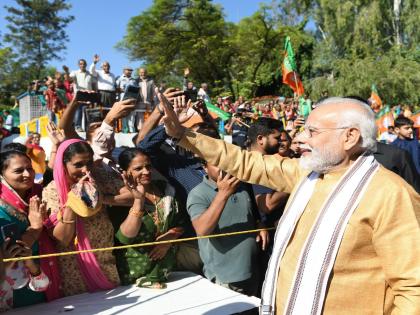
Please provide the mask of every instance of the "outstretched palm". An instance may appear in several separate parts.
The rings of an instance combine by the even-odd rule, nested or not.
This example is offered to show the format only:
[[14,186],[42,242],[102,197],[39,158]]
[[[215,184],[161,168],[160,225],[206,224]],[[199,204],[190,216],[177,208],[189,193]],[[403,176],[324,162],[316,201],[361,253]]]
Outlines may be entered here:
[[123,174],[123,178],[125,186],[131,193],[132,194],[134,199],[144,199],[145,197],[145,189],[143,185],[141,184],[139,179],[135,179],[130,175],[129,175],[124,170]]

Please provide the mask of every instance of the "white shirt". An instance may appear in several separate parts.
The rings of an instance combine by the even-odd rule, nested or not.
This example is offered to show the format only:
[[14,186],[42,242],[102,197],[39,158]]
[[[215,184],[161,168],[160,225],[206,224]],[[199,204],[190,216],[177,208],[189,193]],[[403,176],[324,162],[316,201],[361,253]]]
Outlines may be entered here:
[[115,87],[116,81],[115,76],[112,72],[107,73],[106,74],[104,70],[98,70],[98,72],[95,68],[95,64],[93,63],[92,63],[89,70],[92,74],[92,76],[96,77],[98,80],[98,90],[110,91],[111,92],[115,91]]
[[[135,80],[131,77],[129,77],[124,74],[122,74],[116,81],[116,86],[122,90],[123,91],[125,91],[125,89],[129,82]],[[120,96],[120,100],[123,99],[124,95],[124,92],[121,92]]]
[[392,143],[397,137],[397,135],[390,133],[387,131],[383,132],[380,136],[379,141],[384,141],[388,144]]
[[9,114],[6,118],[5,125],[4,127],[9,130],[11,130],[13,126],[13,115]]
[[200,88],[198,92],[198,98],[201,99],[202,99],[207,102],[211,102],[210,98],[206,91],[204,89]]
[[70,73],[70,77],[73,79],[73,83],[74,91],[75,92],[78,90],[91,90],[93,89],[92,84],[92,80],[93,80],[92,76],[89,71],[83,72],[80,70],[75,70]]

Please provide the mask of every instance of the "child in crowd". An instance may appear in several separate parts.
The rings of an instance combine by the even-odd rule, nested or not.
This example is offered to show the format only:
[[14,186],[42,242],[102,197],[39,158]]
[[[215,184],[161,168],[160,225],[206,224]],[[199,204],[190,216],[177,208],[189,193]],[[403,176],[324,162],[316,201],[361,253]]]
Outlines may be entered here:
[[57,123],[56,116],[56,114],[62,110],[65,107],[62,101],[59,97],[56,90],[56,85],[54,81],[50,79],[47,83],[48,88],[44,92],[44,94],[46,101],[48,113],[48,117],[51,122]]

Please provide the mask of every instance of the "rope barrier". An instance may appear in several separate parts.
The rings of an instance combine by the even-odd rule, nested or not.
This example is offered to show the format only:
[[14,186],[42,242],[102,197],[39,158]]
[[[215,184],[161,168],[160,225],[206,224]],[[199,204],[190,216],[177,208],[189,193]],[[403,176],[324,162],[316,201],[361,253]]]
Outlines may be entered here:
[[131,248],[152,246],[156,245],[165,244],[179,243],[183,242],[196,240],[210,238],[214,238],[246,234],[257,233],[263,231],[267,231],[274,230],[275,226],[270,228],[266,228],[250,230],[234,232],[216,234],[204,236],[199,236],[187,238],[178,239],[161,241],[149,242],[136,244],[124,245],[109,247],[77,251],[71,251],[65,252],[40,255],[21,257],[3,259],[3,262],[13,262],[32,259],[40,259],[50,257],[57,257],[61,256],[74,255],[82,253],[90,253],[107,251],[119,249],[124,249]]

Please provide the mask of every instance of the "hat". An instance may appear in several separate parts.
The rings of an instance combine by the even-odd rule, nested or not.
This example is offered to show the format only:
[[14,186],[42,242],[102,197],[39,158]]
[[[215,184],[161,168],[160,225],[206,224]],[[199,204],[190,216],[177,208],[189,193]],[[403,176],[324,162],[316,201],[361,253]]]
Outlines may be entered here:
[[67,201],[66,206],[70,207],[75,213],[82,217],[89,217],[95,215],[102,207],[102,196],[100,195],[96,185],[91,182],[84,182],[75,184],[69,192]]
[[128,70],[133,71],[132,67],[128,66],[126,66],[122,69],[124,70]]

